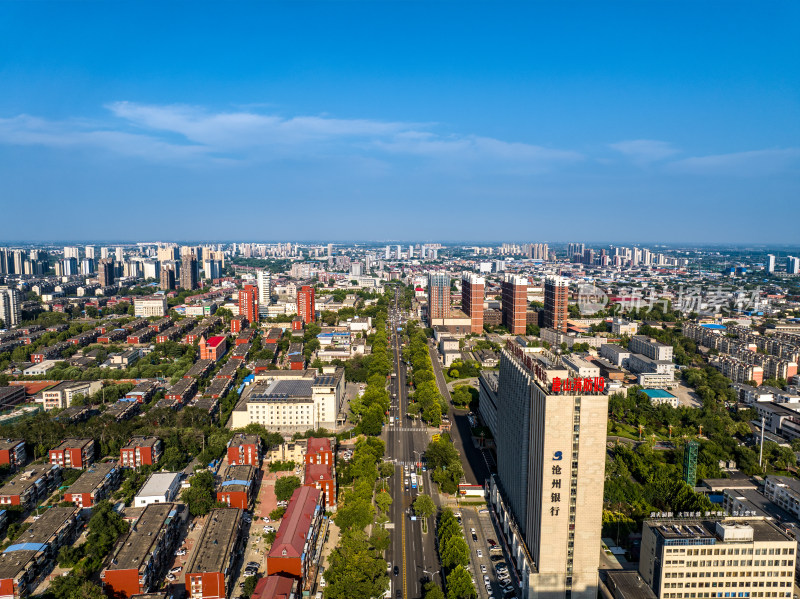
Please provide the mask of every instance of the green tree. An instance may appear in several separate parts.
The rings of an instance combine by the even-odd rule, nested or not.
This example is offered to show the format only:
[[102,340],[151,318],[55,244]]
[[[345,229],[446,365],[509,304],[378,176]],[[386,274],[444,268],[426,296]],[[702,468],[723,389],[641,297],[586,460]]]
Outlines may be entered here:
[[458,534],[445,539],[442,545],[440,545],[440,556],[442,564],[445,568],[451,569],[459,565],[465,566],[469,564],[469,548],[464,538]]
[[471,576],[464,566],[458,565],[447,577],[447,587],[448,591],[447,596],[448,599],[471,599],[477,597],[477,592],[471,580]]
[[424,518],[428,518],[436,513],[436,507],[431,497],[425,494],[418,495],[413,504],[413,508],[416,515]]
[[384,513],[388,513],[388,509],[393,504],[393,500],[390,494],[384,490],[375,494],[375,502],[379,510]]
[[216,503],[216,496],[214,492],[214,478],[212,473],[208,470],[204,470],[195,474],[190,480],[190,487],[184,490],[181,495],[182,499],[187,505],[190,513],[194,516],[201,516],[209,513]]
[[384,412],[381,407],[381,406],[376,403],[367,407],[362,418],[360,425],[361,432],[368,435],[377,436],[381,434],[384,421]]
[[424,588],[425,592],[424,599],[446,599],[445,595],[440,586],[433,581],[428,581],[430,582],[425,583]]
[[242,593],[244,597],[250,597],[253,593],[255,589],[257,581],[257,576],[250,576],[245,578],[244,582],[243,593]]
[[291,497],[295,490],[301,486],[301,480],[296,476],[286,476],[278,479],[275,484],[275,494],[278,501],[288,501]]

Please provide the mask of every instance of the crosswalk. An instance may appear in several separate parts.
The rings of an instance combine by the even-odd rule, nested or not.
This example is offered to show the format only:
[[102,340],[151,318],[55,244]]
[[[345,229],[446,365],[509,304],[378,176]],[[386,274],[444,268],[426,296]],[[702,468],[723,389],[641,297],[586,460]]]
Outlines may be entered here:
[[426,432],[428,429],[425,427],[393,427],[388,430],[404,432]]

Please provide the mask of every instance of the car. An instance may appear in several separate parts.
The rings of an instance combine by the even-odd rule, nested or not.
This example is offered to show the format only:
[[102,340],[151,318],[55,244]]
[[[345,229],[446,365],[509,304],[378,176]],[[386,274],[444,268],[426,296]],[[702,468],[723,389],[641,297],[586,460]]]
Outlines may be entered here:
[[480,566],[481,572],[485,574],[487,571],[486,565],[485,564],[481,564]]
[[166,580],[170,581],[171,582],[176,580],[177,578],[176,576],[172,574],[168,574],[166,578]]
[[265,516],[261,519],[265,522],[270,522],[270,518],[267,516]]
[[172,574],[176,574],[182,571],[182,566],[176,566],[169,570],[169,573]]
[[479,512],[481,514],[485,514],[489,513],[489,510],[486,508],[482,508],[484,509],[480,509]]
[[408,485],[405,486],[405,491],[408,491],[409,489]]
[[476,533],[476,529],[473,527],[471,527],[470,530],[471,533],[474,534]]
[[489,558],[493,561],[498,561],[503,559],[503,556],[501,555],[493,555]]
[[394,576],[398,576],[399,574],[399,568],[396,564],[393,569]]
[[187,554],[186,549],[180,548],[182,549],[177,550],[175,553],[176,556],[183,556]]
[[477,542],[478,538],[477,540],[477,536],[473,531],[472,535],[471,535],[474,542]]
[[246,564],[247,567],[254,567],[258,568],[260,565],[260,563],[259,562],[251,561]]
[[481,558],[482,556],[483,558],[483,554],[481,549],[477,549],[476,552],[477,557]]
[[497,542],[493,539],[487,539],[488,544],[492,546],[493,547],[497,546]]

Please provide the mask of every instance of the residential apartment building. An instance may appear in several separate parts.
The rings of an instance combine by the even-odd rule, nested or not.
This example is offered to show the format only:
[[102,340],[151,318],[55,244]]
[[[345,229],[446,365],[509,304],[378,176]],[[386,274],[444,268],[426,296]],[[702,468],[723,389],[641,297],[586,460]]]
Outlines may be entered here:
[[83,469],[88,467],[94,462],[95,454],[95,443],[94,439],[84,439],[68,438],[55,448],[49,451],[49,458],[50,464],[59,466],[63,468],[70,468]]
[[231,596],[238,572],[234,566],[246,543],[246,537],[242,532],[243,521],[242,510],[234,508],[212,509],[206,518],[205,524],[185,569],[185,585],[187,597],[191,599],[222,599]]
[[6,328],[17,326],[21,320],[21,298],[18,290],[9,286],[0,286],[0,318],[5,324]]
[[72,544],[77,535],[79,509],[72,507],[52,507],[46,511],[35,521],[10,545],[0,555],[0,596],[10,599],[18,599],[26,597],[35,589],[42,576],[51,570],[61,547]]
[[303,485],[317,489],[322,492],[324,501],[323,505],[326,509],[335,511],[336,507],[336,488],[334,468],[331,463],[306,463],[304,470],[304,480]]
[[225,470],[220,484],[217,491],[217,500],[226,504],[230,507],[246,510],[251,509],[255,499],[258,485],[257,476],[259,472],[258,467],[250,465],[229,465]]
[[764,495],[779,506],[796,517],[800,518],[800,481],[791,477],[771,475],[766,477],[764,487]]
[[498,472],[489,499],[496,506],[502,525],[511,536],[524,597],[538,596],[595,599],[598,591],[598,567],[605,466],[605,449],[608,402],[604,379],[570,378],[559,357],[548,352],[526,353],[525,348],[509,340],[501,356],[497,397],[502,408],[497,411],[497,427],[503,433],[497,437]]
[[277,536],[271,547],[266,560],[266,576],[278,574],[294,577],[301,581],[305,580],[312,563],[315,545],[320,531],[324,513],[322,504],[323,496],[320,490],[306,486],[295,489],[277,532]]
[[652,338],[642,335],[635,335],[629,339],[628,350],[633,353],[641,354],[653,360],[662,361],[673,361],[673,347],[662,343]]
[[134,312],[135,316],[140,318],[159,317],[165,317],[168,313],[168,305],[166,295],[159,296],[137,297],[134,300]]
[[330,438],[313,437],[308,439],[304,460],[304,464],[330,464],[335,465],[335,460],[333,444]]
[[154,472],[148,478],[143,486],[134,498],[134,507],[145,507],[154,504],[169,504],[177,499],[181,488],[182,474],[179,472]]
[[262,455],[261,454],[261,447],[262,443],[261,438],[257,435],[252,434],[236,433],[228,444],[227,451],[228,463],[231,465],[251,465],[256,467],[260,467]]
[[121,481],[121,469],[116,462],[102,462],[90,466],[64,494],[64,501],[71,502],[80,508],[89,508],[95,505],[100,501],[110,496],[113,491],[118,487]]
[[465,274],[462,278],[462,311],[470,318],[471,324],[471,333],[483,334],[484,314],[485,284],[485,279],[473,274]]
[[16,439],[0,439],[0,465],[8,465],[12,471],[26,464],[27,460],[26,445],[24,440]]
[[433,273],[429,275],[428,288],[428,320],[448,318],[451,310],[450,306],[451,302],[451,281],[450,276],[446,274]]
[[120,464],[124,467],[139,469],[141,466],[150,465],[156,465],[160,459],[163,452],[163,443],[159,438],[155,437],[136,436],[131,438],[125,446],[120,451]]
[[528,282],[526,278],[517,275],[507,274],[504,279],[501,286],[501,296],[502,318],[503,325],[508,329],[511,334],[525,334],[526,328],[527,298],[527,294]]
[[100,579],[107,594],[116,597],[129,598],[139,594],[148,593],[158,588],[167,568],[173,563],[175,550],[180,538],[180,511],[183,507],[173,503],[147,505],[127,533],[116,544],[100,575]]
[[544,289],[544,307],[542,313],[542,327],[549,328],[563,333],[567,333],[568,307],[568,283],[567,279],[557,276],[549,276],[545,278]]
[[196,256],[189,254],[185,254],[181,256],[180,275],[180,288],[187,290],[193,290],[198,288],[198,262]]
[[67,380],[58,383],[52,387],[41,392],[41,396],[36,398],[36,403],[41,403],[45,411],[56,409],[63,409],[70,406],[75,396],[79,394],[86,397],[100,391],[102,387],[102,381],[73,381]]
[[34,506],[53,492],[62,479],[60,467],[47,464],[31,465],[0,487],[0,506],[6,505],[19,506],[28,509]]
[[239,290],[238,295],[238,303],[239,315],[245,317],[251,323],[255,323],[259,322],[258,297],[258,288],[252,285],[245,285],[243,289]]
[[205,337],[201,337],[198,346],[201,360],[211,360],[215,362],[219,360],[225,353],[227,349],[227,338],[224,336],[210,336],[207,341]]
[[759,519],[733,518],[714,519],[692,518],[667,518],[646,520],[643,526],[639,568],[639,574],[657,596],[663,599],[678,599],[702,597],[792,597],[797,542],[771,521]]
[[311,286],[303,285],[297,294],[297,313],[302,319],[304,323],[315,322],[316,318],[315,295],[315,289]]

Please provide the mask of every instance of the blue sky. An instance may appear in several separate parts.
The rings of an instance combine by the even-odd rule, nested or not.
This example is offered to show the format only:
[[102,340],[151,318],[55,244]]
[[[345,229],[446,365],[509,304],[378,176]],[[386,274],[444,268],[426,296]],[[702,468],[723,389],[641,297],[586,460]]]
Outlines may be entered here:
[[349,240],[428,240],[798,242],[797,210],[800,198],[800,8],[797,2],[673,1],[505,3],[499,2],[219,2],[0,2],[0,203],[4,217],[0,240],[110,239]]

